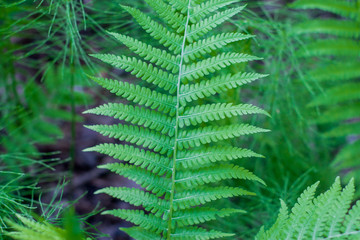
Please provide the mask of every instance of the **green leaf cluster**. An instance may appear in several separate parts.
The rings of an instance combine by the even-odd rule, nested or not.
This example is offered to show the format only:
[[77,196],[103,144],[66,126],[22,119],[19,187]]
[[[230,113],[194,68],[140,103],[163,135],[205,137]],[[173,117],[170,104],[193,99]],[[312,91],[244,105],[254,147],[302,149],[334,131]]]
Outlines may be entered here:
[[273,226],[267,230],[263,227],[258,234],[255,239],[262,240],[297,239],[359,239],[360,235],[360,200],[353,205],[352,204],[355,190],[353,178],[345,188],[341,188],[340,178],[337,178],[331,188],[315,198],[315,192],[320,182],[308,187],[300,196],[290,212],[285,202],[281,200],[281,208],[277,219]]
[[[307,77],[323,87],[324,90],[314,99],[309,103],[309,107],[316,107],[320,108],[322,112],[315,121],[319,125],[331,126],[323,135],[331,139],[348,137],[347,143],[336,156],[333,165],[337,170],[353,169],[359,167],[360,141],[360,124],[359,120],[360,114],[360,70],[359,66],[360,54],[360,46],[359,42],[360,32],[360,6],[358,1],[333,0],[329,1],[313,0],[299,0],[294,2],[291,6],[295,8],[304,9],[314,9],[326,11],[338,16],[327,19],[311,19],[305,22],[299,24],[294,27],[294,33],[299,35],[310,34],[317,40],[304,44],[304,48],[299,51],[299,55],[307,59],[315,57],[322,59],[320,64],[316,64],[316,68],[309,71]],[[360,172],[356,170],[354,171],[347,171],[353,176]],[[322,35],[326,36],[323,39],[318,37]]]
[[225,179],[239,179],[265,183],[247,169],[229,162],[236,159],[261,156],[249,150],[230,146],[228,140],[246,135],[268,131],[242,122],[225,125],[216,124],[218,120],[250,114],[268,114],[261,109],[249,104],[220,103],[202,104],[201,100],[254,81],[265,76],[260,74],[243,72],[234,74],[223,74],[220,70],[236,64],[260,59],[251,55],[234,52],[224,52],[223,48],[228,44],[252,37],[247,35],[236,33],[208,34],[215,28],[242,11],[244,7],[229,7],[235,0],[212,0],[208,1],[194,0],[146,0],[156,13],[161,22],[136,8],[126,6],[122,6],[152,38],[156,40],[161,47],[151,45],[131,37],[115,33],[109,33],[129,48],[136,56],[119,56],[111,54],[96,54],[92,56],[117,68],[121,68],[145,82],[130,82],[98,77],[90,77],[112,93],[128,101],[129,103],[109,103],[85,112],[120,119],[121,123],[113,125],[93,125],[87,127],[103,135],[120,140],[121,144],[101,144],[86,150],[101,152],[122,161],[99,166],[136,182],[142,188],[110,187],[98,191],[127,202],[135,206],[141,206],[144,210],[115,209],[103,212],[129,221],[139,226],[122,230],[137,239],[207,239],[222,238],[233,235],[215,230],[207,230],[197,225],[243,211],[235,208],[215,209],[207,204],[219,199],[254,194],[241,187],[227,187],[217,184]]

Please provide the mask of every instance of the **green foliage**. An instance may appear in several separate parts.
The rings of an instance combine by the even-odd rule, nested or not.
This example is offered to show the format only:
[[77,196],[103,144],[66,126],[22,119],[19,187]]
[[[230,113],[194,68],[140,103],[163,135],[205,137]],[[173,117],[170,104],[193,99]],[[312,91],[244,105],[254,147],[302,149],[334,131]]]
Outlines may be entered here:
[[20,219],[23,224],[19,224],[8,220],[8,224],[12,228],[5,234],[15,240],[46,240],[50,239],[59,240],[81,240],[85,239],[83,231],[81,229],[79,220],[75,216],[72,212],[68,212],[65,217],[63,221],[63,227],[65,228],[60,228],[44,220],[35,221],[29,218],[22,217],[21,215],[15,215]]
[[[295,8],[308,9],[318,9],[333,13],[343,18],[333,19],[319,19],[309,20],[294,27],[294,34],[311,34],[317,39],[321,34],[325,34],[325,38],[305,44],[304,48],[299,51],[299,56],[308,58],[311,57],[321,57],[322,60],[318,62],[315,69],[311,69],[307,77],[313,80],[315,84],[320,84],[324,90],[314,99],[309,103],[309,107],[318,107],[322,112],[316,120],[315,118],[315,123],[321,124],[326,130],[324,136],[330,138],[347,138],[345,147],[340,151],[333,162],[333,166],[338,170],[342,170],[357,167],[359,158],[360,130],[360,124],[358,120],[360,116],[359,106],[360,100],[360,87],[359,83],[360,75],[359,69],[360,51],[359,39],[360,27],[360,6],[358,1],[342,1],[338,0],[326,1],[317,1],[299,0],[290,5]],[[355,171],[347,171],[349,176],[353,176],[360,172]]]
[[289,214],[287,206],[281,199],[281,208],[277,219],[273,226],[266,231],[263,227],[258,234],[255,239],[260,240],[297,239],[358,239],[360,235],[360,201],[351,206],[355,191],[353,178],[345,188],[341,188],[340,178],[337,178],[331,188],[321,195],[314,197],[319,182],[309,187],[301,194],[296,203]]
[[30,191],[35,190],[30,186],[26,186],[24,183],[21,187],[16,182],[20,180],[24,180],[24,176],[22,174],[5,171],[1,170],[3,168],[0,168],[0,239],[3,239],[3,232],[8,228],[6,221],[7,219],[11,219],[12,221],[16,221],[16,215],[17,213],[21,214],[25,216],[29,216],[29,212],[31,208],[29,200],[24,198],[19,195],[19,192]]
[[[83,92],[76,92],[72,95],[69,82],[62,81],[64,77],[68,77],[73,73],[67,72],[63,76],[59,69],[55,69],[50,67],[47,71],[43,86],[37,84],[34,80],[30,80],[23,85],[24,89],[23,93],[24,101],[12,106],[12,102],[8,103],[9,105],[0,110],[5,117],[1,120],[4,133],[1,137],[0,142],[8,153],[36,154],[37,150],[34,144],[51,144],[63,136],[62,130],[58,127],[60,121],[72,121],[73,115],[67,108],[72,102],[79,105],[85,102],[90,102],[89,96]],[[80,121],[82,117],[76,117],[75,121]]]
[[93,56],[113,66],[124,70],[147,82],[143,87],[138,84],[104,78],[92,77],[96,82],[116,95],[126,99],[135,106],[116,103],[104,105],[86,112],[121,119],[124,123],[112,125],[95,125],[87,127],[104,135],[128,143],[120,144],[103,144],[87,149],[112,156],[128,163],[109,163],[101,167],[133,180],[143,188],[108,187],[97,192],[105,193],[134,205],[144,207],[145,211],[141,210],[113,209],[104,212],[124,219],[140,226],[123,230],[133,237],[139,239],[207,239],[222,238],[233,235],[215,230],[209,231],[196,225],[242,211],[235,208],[216,209],[206,204],[219,199],[254,194],[239,187],[225,187],[218,184],[221,180],[230,179],[252,180],[264,184],[262,180],[246,169],[234,164],[222,163],[241,158],[261,156],[249,150],[228,146],[227,141],[245,135],[268,131],[248,124],[236,123],[224,125],[215,124],[219,120],[253,113],[268,114],[259,108],[248,104],[235,105],[230,103],[201,104],[200,100],[235,88],[265,76],[253,73],[222,74],[220,70],[236,64],[259,59],[253,56],[241,53],[220,51],[226,44],[252,37],[236,33],[211,36],[206,34],[242,10],[244,7],[233,7],[226,10],[217,10],[236,1],[222,0],[207,1],[189,0],[169,0],[165,1],[145,0],[153,8],[168,28],[136,8],[123,6],[148,34],[164,46],[160,49],[127,36],[111,33],[117,40],[122,42],[143,59],[109,54],[97,54]]

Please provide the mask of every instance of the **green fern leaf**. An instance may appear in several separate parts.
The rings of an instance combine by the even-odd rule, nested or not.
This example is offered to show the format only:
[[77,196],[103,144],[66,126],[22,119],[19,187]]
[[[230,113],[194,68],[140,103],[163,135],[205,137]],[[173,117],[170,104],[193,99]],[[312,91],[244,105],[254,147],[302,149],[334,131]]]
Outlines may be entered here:
[[[310,102],[309,106],[318,108],[325,111],[314,122],[320,124],[329,123],[334,124],[333,128],[325,133],[324,136],[329,137],[345,137],[349,135],[358,135],[360,132],[360,125],[357,120],[360,116],[359,112],[360,88],[359,82],[357,81],[360,76],[359,60],[360,54],[360,45],[359,43],[360,31],[359,19],[360,20],[359,1],[333,0],[324,1],[318,0],[297,0],[292,5],[293,7],[307,9],[319,9],[337,14],[342,17],[324,20],[311,20],[303,23],[296,26],[294,32],[298,34],[309,33],[316,33],[316,40],[304,45],[304,49],[300,51],[300,55],[307,56],[318,56],[327,57],[329,63],[325,64],[318,64],[316,69],[309,71],[309,78],[321,83],[324,90],[314,99]],[[343,155],[334,162],[338,167],[339,172],[343,172],[347,175],[351,175],[346,166],[355,167],[355,162],[358,162],[358,156],[352,156],[353,152],[352,147],[346,148],[347,150],[342,153]],[[325,34],[329,35],[319,41],[319,34]],[[344,163],[338,162],[343,157]],[[345,156],[350,156],[354,159],[351,160]],[[342,121],[349,122],[343,125]]]
[[[92,77],[92,79],[114,94],[127,100],[129,104],[117,103],[104,105],[84,112],[116,118],[127,123],[111,125],[95,125],[87,127],[105,136],[123,141],[123,144],[102,144],[86,149],[108,155],[121,162],[110,163],[100,166],[135,182],[140,188],[109,187],[96,192],[104,193],[145,210],[127,210],[117,209],[104,212],[134,223],[139,226],[123,230],[136,239],[199,239],[209,239],[229,237],[233,234],[200,228],[196,225],[242,211],[235,209],[217,209],[202,205],[219,199],[255,194],[244,189],[219,186],[220,180],[233,179],[248,180],[264,184],[262,180],[243,167],[226,163],[235,159],[262,156],[250,150],[222,144],[225,140],[268,130],[245,124],[235,124],[224,126],[215,125],[217,120],[249,114],[267,114],[264,110],[249,104],[218,103],[201,105],[195,105],[194,101],[230,90],[266,76],[254,73],[221,74],[223,69],[234,64],[261,59],[247,54],[231,52],[216,52],[230,43],[246,39],[253,36],[236,33],[226,33],[205,37],[211,30],[241,11],[244,7],[229,7],[225,10],[217,11],[239,0],[145,0],[158,15],[159,23],[148,15],[135,8],[123,6],[135,19],[144,30],[162,45],[156,47],[133,38],[115,33],[109,33],[136,54],[139,58],[104,54],[97,54],[92,56],[115,67],[120,68],[154,86],[148,87],[116,80]],[[201,126],[211,121],[213,125]],[[212,79],[206,79],[211,74]]]
[[226,21],[235,15],[241,12],[244,8],[244,6],[240,7],[234,8],[231,8],[221,12],[219,12],[212,16],[202,20],[193,25],[189,26],[188,29],[187,39],[189,42],[193,42],[197,40],[201,37],[203,36],[214,28]]
[[160,135],[159,133],[149,130],[145,128],[140,128],[135,126],[118,124],[119,125],[99,125],[85,126],[92,130],[96,131],[105,136],[112,138],[116,138],[122,141],[127,141],[131,143],[151,149],[162,154],[168,153],[169,156],[172,153],[171,138],[165,135]]
[[310,102],[309,106],[323,106],[330,105],[338,103],[345,102],[349,100],[356,100],[360,99],[359,91],[360,87],[360,83],[347,83],[349,84],[344,84],[327,90],[324,94],[316,98],[311,102]]
[[340,151],[337,155],[333,163],[332,164],[333,166],[337,166],[337,168],[342,169],[353,168],[357,166],[358,164],[357,158],[360,154],[360,142],[358,139],[356,142],[347,145],[342,149]]
[[354,183],[353,178],[343,190],[341,187],[340,180],[338,177],[332,187],[327,191],[314,199],[314,193],[317,187],[318,183],[308,188],[301,196],[289,215],[285,203],[281,202],[282,205],[279,216],[275,224],[268,230],[261,229],[255,239],[258,240],[296,239],[300,240],[311,239],[358,239],[360,236],[360,225],[358,219],[360,218],[359,201],[348,211],[354,195]]
[[176,101],[175,97],[164,94],[157,92],[145,87],[140,87],[140,86],[110,79],[98,78],[91,78],[95,81],[100,85],[107,89],[111,92],[117,94],[115,95],[123,97],[128,100],[138,104],[143,105],[152,109],[157,109],[165,113],[169,113],[172,117],[176,111],[175,107],[176,105]]
[[215,50],[219,49],[225,46],[230,43],[235,42],[242,40],[248,39],[254,37],[253,35],[247,35],[239,33],[221,33],[198,41],[193,43],[185,48],[184,56],[184,60],[185,62],[189,62],[190,60],[194,60],[206,54],[206,53],[210,53]]
[[223,187],[215,187],[211,188],[203,187],[204,188],[199,188],[192,190],[187,190],[180,193],[175,193],[174,202],[174,210],[183,209],[187,209],[192,207],[197,206],[217,200],[222,198],[226,198],[238,196],[249,195],[254,195],[254,193],[245,190],[241,188]]
[[135,206],[142,206],[147,211],[149,211],[154,214],[158,217],[162,216],[166,212],[169,207],[168,202],[163,200],[152,194],[143,191],[139,189],[120,187],[107,187],[96,192],[97,194],[101,193],[105,193],[113,197],[127,202]]
[[129,122],[133,124],[141,125],[150,129],[154,130],[159,131],[163,134],[167,134],[170,136],[174,136],[173,120],[167,116],[156,111],[151,110],[144,108],[134,107],[130,105],[126,105],[119,103],[111,103],[109,104],[105,104],[96,108],[88,110],[83,113],[88,113],[112,117]]
[[234,105],[230,103],[226,104],[216,103],[218,104],[199,105],[189,108],[185,109],[183,115],[179,116],[179,126],[181,127],[193,125],[195,126],[204,122],[206,122],[218,120],[246,114],[264,114],[269,116],[270,115],[260,108],[247,104],[242,104],[234,106]]
[[321,68],[314,70],[311,71],[309,75],[314,79],[318,81],[345,81],[360,78],[360,69],[357,62],[352,62],[346,63],[340,62],[342,63],[337,63],[336,65],[332,65]]
[[176,33],[171,32],[166,29],[165,27],[153,20],[148,16],[137,9],[131,7],[123,6],[122,7],[133,16],[146,32],[150,34],[154,39],[159,40],[159,43],[165,45],[163,46],[167,47],[176,54],[180,53],[181,49],[181,43],[182,41],[181,36]]
[[219,9],[229,5],[238,1],[236,0],[210,0],[202,3],[194,8],[193,13],[190,19],[191,22],[194,23],[198,22],[199,20],[203,18],[207,15]]
[[[179,69],[179,59],[173,55],[168,53],[164,50],[159,49],[151,46],[133,38],[123,35],[115,33],[108,33],[115,37],[119,41],[125,44],[129,49],[133,51],[145,60],[149,61],[167,70],[172,71],[173,74],[177,73]],[[116,62],[116,67],[123,67],[119,63],[121,60]],[[169,76],[164,77],[165,80],[169,79]],[[158,70],[160,72],[165,75],[166,73]]]
[[328,137],[340,137],[349,135],[354,134],[354,135],[359,134],[360,134],[360,122],[356,122],[354,123],[344,124],[334,128],[329,131],[324,133],[325,136]]
[[146,230],[140,227],[131,227],[129,228],[120,228],[120,229],[135,239],[150,240],[161,240],[163,239],[160,234],[157,234],[153,232],[149,231]]
[[170,191],[170,182],[167,178],[166,180],[154,174],[142,169],[140,170],[134,166],[117,163],[111,163],[105,165],[99,166],[100,168],[107,169],[120,175],[130,179],[148,190],[159,196],[163,195],[165,193]]
[[[176,89],[176,80],[175,76],[170,73],[165,72],[162,70],[152,66],[152,65],[142,61],[135,58],[122,57],[109,54],[95,54],[90,56],[92,56],[97,58],[116,67],[122,68],[126,71],[148,82],[167,90],[172,94]],[[96,78],[90,77],[101,85],[100,78]],[[111,80],[107,80],[108,82]]]
[[156,233],[161,233],[162,231],[166,231],[166,224],[160,219],[152,215],[147,214],[143,211],[139,210],[117,209],[113,210],[108,210],[102,213],[104,214],[108,214],[124,219],[137,225],[146,230],[148,230],[152,231]]
[[226,165],[225,164],[217,168],[209,167],[205,168],[197,169],[193,171],[182,172],[176,175],[176,182],[184,186],[184,188],[191,188],[210,183],[214,182],[218,182],[225,179],[244,179],[248,180],[257,181],[263,184],[266,184],[262,180],[254,175],[254,174],[243,168],[235,165],[230,164]]
[[360,29],[358,23],[353,21],[345,20],[340,21],[338,20],[326,19],[328,20],[311,20],[301,23],[297,25],[292,29],[293,33],[298,35],[308,33],[316,33],[329,34],[341,37],[360,37]]
[[320,40],[313,43],[307,44],[304,50],[299,52],[299,56],[309,57],[314,56],[325,56],[348,57],[359,57],[360,55],[360,45],[358,41],[351,40],[347,39],[338,39],[334,40],[333,39],[329,39],[325,40]]
[[[184,14],[187,13],[189,4],[189,1],[187,0],[183,1],[185,0],[164,0],[167,2],[175,9]],[[186,24],[185,22],[184,24]]]
[[108,155],[116,159],[126,161],[142,168],[146,168],[147,170],[151,171],[156,174],[162,175],[166,173],[168,174],[171,172],[170,159],[158,154],[128,145],[110,144],[102,144],[83,150],[85,151],[95,151],[104,154]]
[[226,75],[222,75],[206,81],[202,81],[199,83],[183,85],[180,89],[180,102],[183,106],[193,101],[207,97],[238,87],[256,80],[260,78],[266,77],[267,75],[258,74],[254,73],[240,73],[232,75],[230,74]]
[[360,103],[355,103],[355,104],[347,106],[342,105],[333,107],[326,111],[316,119],[316,123],[334,123],[346,120],[355,118],[359,116],[360,108]]
[[268,130],[260,128],[245,124],[233,124],[235,125],[221,126],[210,126],[193,130],[185,131],[181,131],[179,135],[178,144],[179,149],[194,147],[198,147],[204,144],[212,143],[245,135],[263,132],[267,132]]
[[173,28],[179,33],[183,32],[185,28],[186,18],[187,17],[178,12],[172,7],[171,6],[166,4],[162,1],[145,0],[156,12],[161,19],[166,23]]
[[194,208],[182,211],[177,212],[174,216],[174,219],[176,222],[180,227],[184,226],[200,224],[205,222],[214,220],[218,217],[224,217],[237,213],[245,213],[244,211],[236,209],[218,209],[212,208],[205,207],[201,208]]
[[212,230],[208,231],[202,228],[188,227],[186,228],[179,228],[174,232],[176,233],[171,234],[171,239],[178,240],[194,240],[192,239],[201,240],[206,240],[219,238],[230,237],[234,235],[235,234],[224,233],[214,230]]
[[349,17],[355,19],[357,19],[358,13],[356,8],[355,1],[351,1],[331,0],[327,0],[326,2],[321,0],[298,0],[293,3],[289,5],[294,8],[305,9],[317,9],[326,11],[341,15],[341,16],[345,17]]
[[264,157],[252,151],[247,149],[243,149],[234,147],[208,147],[203,149],[198,149],[191,151],[178,151],[178,159],[177,164],[181,165],[184,168],[193,168],[206,166],[216,162],[225,161],[230,161],[236,159],[251,157]]
[[256,60],[260,60],[260,58],[245,54],[233,53],[223,53],[215,57],[209,58],[199,62],[186,66],[183,73],[184,79],[185,80],[191,81],[198,78],[203,77],[221,69],[231,65],[235,63],[239,63],[251,61]]

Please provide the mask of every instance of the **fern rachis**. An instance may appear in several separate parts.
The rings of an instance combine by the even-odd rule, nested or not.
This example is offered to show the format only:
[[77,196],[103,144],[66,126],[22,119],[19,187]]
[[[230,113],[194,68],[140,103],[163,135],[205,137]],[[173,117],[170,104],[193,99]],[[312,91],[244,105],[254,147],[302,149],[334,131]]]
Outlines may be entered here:
[[219,181],[232,178],[264,182],[251,172],[239,166],[227,162],[235,159],[260,156],[250,150],[218,144],[224,141],[245,135],[267,131],[247,124],[216,125],[217,120],[248,114],[268,114],[259,108],[249,104],[196,104],[196,100],[206,98],[221,92],[227,91],[265,76],[253,73],[221,74],[220,70],[237,63],[255,60],[259,58],[244,54],[229,52],[212,55],[218,50],[230,43],[252,37],[237,33],[221,34],[213,36],[206,35],[211,30],[242,10],[243,7],[220,10],[224,7],[237,1],[232,0],[211,0],[207,1],[191,0],[168,0],[164,1],[146,0],[168,27],[161,24],[137,9],[123,6],[143,28],[147,33],[162,44],[165,48],[154,47],[127,36],[110,33],[118,40],[143,59],[107,54],[97,54],[93,56],[116,67],[118,67],[155,86],[150,88],[136,84],[96,77],[91,77],[103,87],[137,105],[133,106],[117,103],[107,104],[88,111],[90,113],[118,118],[126,123],[111,125],[96,125],[87,127],[104,135],[127,142],[127,144],[101,144],[87,150],[103,153],[126,162],[107,164],[101,167],[133,180],[146,190],[109,187],[98,191],[130,203],[135,206],[142,206],[146,211],[117,209],[104,212],[127,220],[140,226],[123,230],[136,239],[209,239],[226,237],[232,235],[214,230],[210,231],[194,226],[221,217],[243,211],[236,209],[215,209],[207,204],[218,199],[253,194],[241,188],[217,186]]

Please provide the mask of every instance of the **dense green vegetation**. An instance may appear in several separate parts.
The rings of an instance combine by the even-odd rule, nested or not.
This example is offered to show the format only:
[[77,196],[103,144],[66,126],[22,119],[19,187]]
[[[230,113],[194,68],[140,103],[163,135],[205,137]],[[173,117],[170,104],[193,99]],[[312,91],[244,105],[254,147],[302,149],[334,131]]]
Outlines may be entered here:
[[[137,0],[131,1],[83,0],[2,0],[0,4],[1,59],[0,64],[0,239],[132,239],[225,239],[360,239],[359,189],[360,117],[360,0],[241,1],[237,0]],[[339,176],[348,184],[343,189]],[[315,197],[317,189],[324,193]]]

